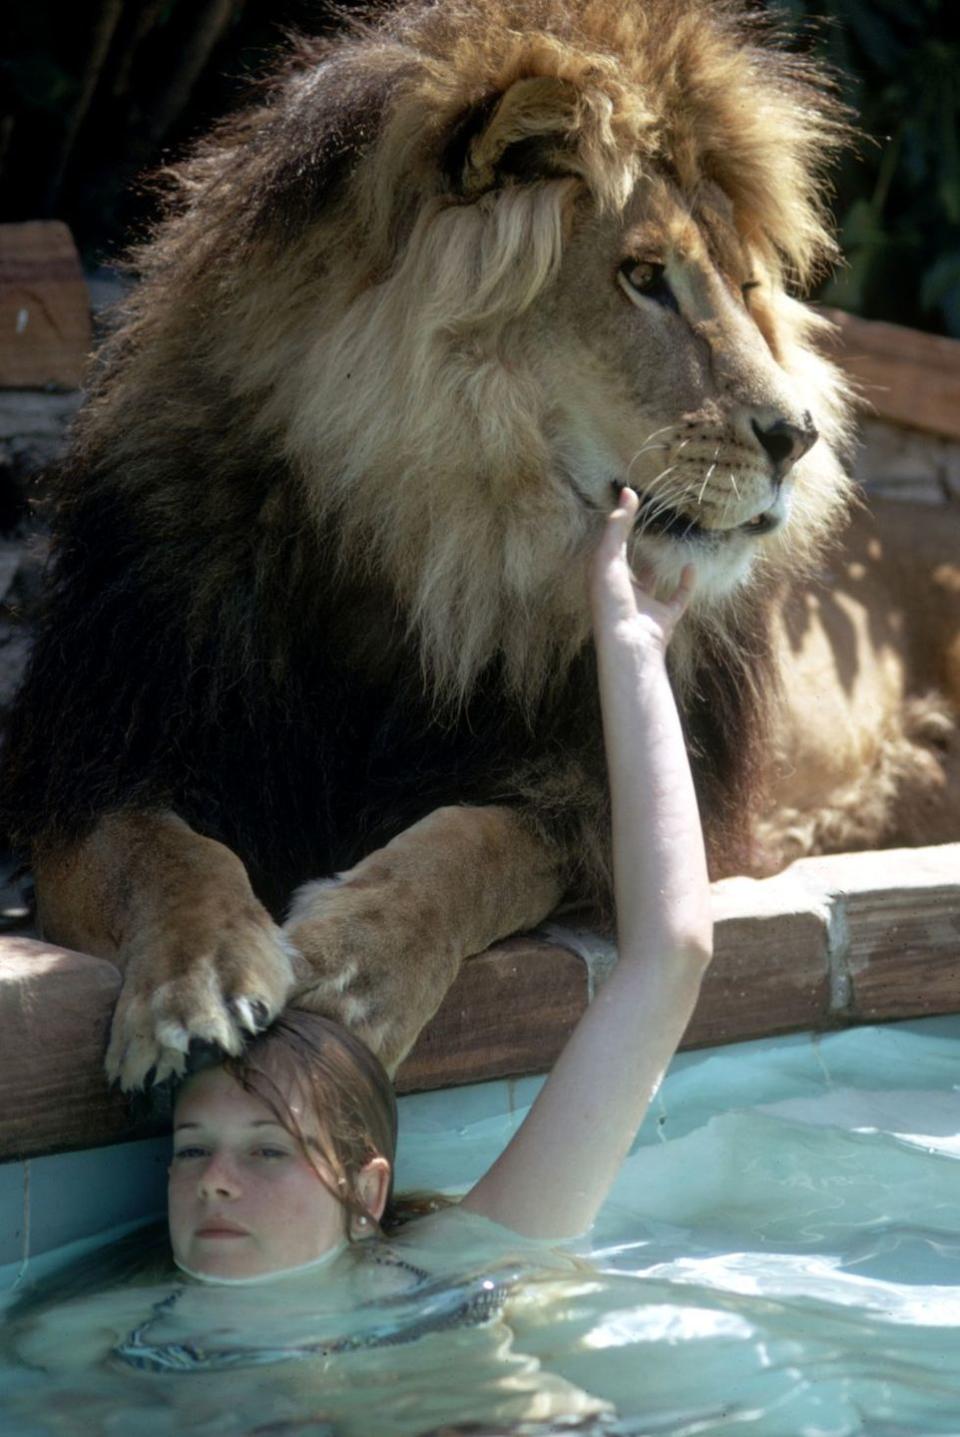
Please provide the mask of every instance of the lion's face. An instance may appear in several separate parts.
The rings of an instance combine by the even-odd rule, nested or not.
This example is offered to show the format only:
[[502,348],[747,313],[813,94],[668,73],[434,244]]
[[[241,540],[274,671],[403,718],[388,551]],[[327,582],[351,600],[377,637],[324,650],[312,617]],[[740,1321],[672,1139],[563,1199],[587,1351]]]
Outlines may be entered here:
[[[324,58],[306,84],[294,74],[281,102],[244,127],[224,163],[250,172],[228,187],[208,183],[211,162],[202,156],[177,240],[204,297],[204,353],[216,355],[215,391],[229,390],[250,429],[249,452],[267,439],[343,570],[377,577],[420,644],[424,671],[438,693],[460,702],[491,663],[502,663],[509,687],[531,702],[572,663],[590,634],[583,574],[616,489],[628,482],[641,494],[638,552],[667,585],[692,558],[701,580],[687,631],[697,614],[719,631],[754,573],[790,577],[809,565],[844,506],[846,483],[833,449],[845,425],[843,383],[810,343],[819,322],[780,288],[780,268],[804,281],[832,251],[819,200],[820,164],[839,129],[816,75],[772,47],[755,47],[752,22],[697,0],[643,0],[642,4],[548,0],[533,9],[514,0],[445,0],[445,4],[401,7],[400,37],[342,42],[343,75]],[[209,216],[219,214],[228,189],[247,243],[235,245],[223,222],[214,263],[209,257]],[[172,310],[192,363],[196,329],[182,325],[183,287]],[[184,366],[155,342],[149,351],[168,374]],[[344,94],[361,104],[352,130],[341,112]],[[367,92],[385,102],[367,115]],[[329,176],[322,156],[341,155]]]
[[[306,361],[282,366],[288,440],[317,508],[336,506],[341,548],[389,578],[421,634],[429,669],[460,695],[494,654],[504,653],[518,689],[534,693],[578,651],[589,631],[583,571],[619,487],[630,483],[641,496],[637,554],[669,586],[690,559],[698,568],[697,608],[708,617],[747,580],[761,559],[778,573],[795,573],[817,549],[845,501],[846,481],[829,442],[843,426],[843,404],[835,373],[808,344],[809,312],[786,296],[738,234],[730,203],[718,187],[702,183],[694,203],[648,172],[623,208],[601,205],[574,179],[505,187],[473,203],[425,205],[398,264],[377,282],[339,283],[336,316],[306,342]],[[296,324],[313,322],[301,304]]]
[[734,230],[730,204],[716,187],[706,187],[694,211],[667,182],[642,180],[622,217],[581,216],[568,243],[559,273],[530,322],[529,355],[547,396],[547,443],[555,468],[586,508],[608,509],[615,489],[629,483],[641,498],[636,542],[644,560],[670,578],[688,560],[696,562],[703,592],[724,594],[741,582],[760,553],[791,541],[790,529],[804,526],[814,502],[818,527],[823,524],[825,492],[835,488],[837,503],[844,485],[836,460],[818,433],[833,428],[816,385],[801,373],[790,373],[790,323],[777,310],[791,305]]

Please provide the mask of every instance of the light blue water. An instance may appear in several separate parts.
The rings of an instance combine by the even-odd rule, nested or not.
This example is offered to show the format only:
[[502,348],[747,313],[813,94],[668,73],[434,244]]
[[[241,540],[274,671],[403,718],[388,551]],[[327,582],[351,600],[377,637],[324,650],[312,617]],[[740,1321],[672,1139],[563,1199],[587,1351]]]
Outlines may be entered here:
[[[407,1437],[468,1419],[535,1434],[564,1431],[559,1415],[576,1413],[604,1432],[753,1437],[923,1437],[960,1431],[960,1017],[753,1043],[678,1058],[591,1238],[588,1262],[574,1270],[539,1260],[536,1252],[466,1246],[444,1257],[450,1287],[494,1273],[506,1302],[497,1321],[366,1353],[359,1365],[333,1359],[309,1378],[299,1362],[296,1392],[262,1367],[238,1387],[238,1374],[152,1379],[84,1369],[51,1377],[17,1368],[6,1371],[3,1434],[81,1432],[298,1433],[317,1437],[324,1426],[348,1437]],[[522,1116],[538,1085],[527,1081],[404,1100],[400,1185],[464,1186],[485,1169]],[[396,1302],[398,1323],[415,1321],[423,1296]]]

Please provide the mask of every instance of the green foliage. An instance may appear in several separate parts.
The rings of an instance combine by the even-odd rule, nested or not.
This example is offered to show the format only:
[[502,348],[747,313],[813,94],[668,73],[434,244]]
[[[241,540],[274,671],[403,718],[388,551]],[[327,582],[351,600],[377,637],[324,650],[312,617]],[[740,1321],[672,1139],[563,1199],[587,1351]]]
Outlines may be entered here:
[[839,76],[843,96],[856,112],[863,135],[856,154],[844,164],[837,181],[836,210],[847,265],[820,292],[824,301],[864,315],[960,336],[960,44],[955,37],[956,0],[774,0],[770,7],[784,15],[789,28],[807,33],[813,51],[830,62]]
[[[67,220],[87,254],[107,253],[148,219],[151,201],[133,179],[177,151],[215,117],[236,105],[245,92],[245,78],[263,67],[281,42],[284,27],[324,28],[355,0],[235,0],[223,10],[216,43],[208,52],[208,6],[195,0],[100,0],[66,7],[61,0],[35,0],[11,8],[13,40],[0,64],[0,220],[56,215]],[[835,210],[847,263],[822,289],[819,297],[857,313],[960,336],[960,43],[955,36],[960,0],[752,0],[783,19],[783,30],[832,65],[844,98],[858,116],[863,138],[837,175]],[[108,20],[109,42],[101,54],[95,41]]]

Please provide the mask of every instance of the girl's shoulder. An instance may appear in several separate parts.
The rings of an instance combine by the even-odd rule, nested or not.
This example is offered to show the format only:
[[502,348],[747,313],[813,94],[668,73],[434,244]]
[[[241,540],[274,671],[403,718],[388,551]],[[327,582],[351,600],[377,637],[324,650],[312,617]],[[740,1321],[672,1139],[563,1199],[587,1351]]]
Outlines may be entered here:
[[463,1208],[456,1202],[405,1224],[389,1238],[386,1246],[401,1257],[421,1265],[430,1272],[449,1266],[459,1271],[491,1265],[499,1266],[512,1263],[524,1266],[549,1267],[566,1270],[577,1264],[578,1260],[571,1244],[524,1236],[483,1215]]
[[89,1368],[103,1361],[126,1332],[147,1316],[169,1288],[150,1284],[110,1289],[42,1307],[22,1318],[13,1326],[12,1341],[17,1355],[25,1364],[51,1372],[63,1372]]
[[73,1257],[26,1288],[3,1310],[8,1342],[22,1362],[52,1371],[71,1370],[91,1365],[107,1355],[116,1340],[134,1322],[150,1311],[153,1304],[169,1289],[175,1275],[166,1234],[166,1224],[152,1221],[116,1239]]

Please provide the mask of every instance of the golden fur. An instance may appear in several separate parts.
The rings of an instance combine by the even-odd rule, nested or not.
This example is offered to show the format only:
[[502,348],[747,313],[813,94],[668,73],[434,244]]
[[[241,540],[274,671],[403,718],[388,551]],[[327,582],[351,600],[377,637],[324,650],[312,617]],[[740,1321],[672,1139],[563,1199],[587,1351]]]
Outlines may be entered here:
[[909,846],[957,841],[960,830],[960,507],[876,501],[854,517],[842,549],[814,584],[794,592],[776,614],[775,650],[780,676],[780,696],[767,750],[767,801],[756,822],[756,866],[775,871],[798,856],[867,848]]
[[[616,488],[630,482],[642,498],[635,554],[667,586],[693,557],[700,585],[671,649],[716,870],[730,870],[772,751],[764,724],[778,687],[776,597],[813,568],[846,512],[847,394],[837,371],[815,348],[827,326],[792,295],[835,255],[822,207],[823,168],[844,132],[824,79],[733,0],[446,0],[402,6],[330,42],[303,42],[258,105],[224,124],[170,177],[168,213],[138,257],[142,279],[104,351],[60,494],[59,558],[51,605],[12,730],[5,804],[11,829],[33,856],[49,936],[108,954],[127,966],[108,1067],[129,1086],[180,1068],[191,1039],[202,1036],[232,1051],[289,996],[347,1018],[395,1065],[443,995],[463,956],[543,918],[564,895],[602,894],[608,870],[606,794],[583,571]],[[51,713],[51,683],[68,697]]]
[[[744,464],[724,396],[699,393],[682,382],[695,335],[680,335],[663,358],[598,305],[628,237],[696,252],[733,279],[761,276],[750,316],[703,314],[705,342],[724,352],[732,401],[784,408],[784,394],[813,414],[823,440],[796,473],[793,519],[786,530],[706,579],[700,617],[724,632],[723,603],[752,569],[797,573],[816,555],[845,501],[845,483],[831,451],[844,442],[844,386],[812,346],[827,326],[782,289],[806,281],[835,254],[820,200],[821,171],[842,133],[833,103],[816,74],[770,42],[732,6],[661,0],[642,4],[488,3],[407,7],[342,47],[306,49],[274,101],[226,129],[177,178],[180,211],[141,258],[144,279],[123,332],[122,375],[105,402],[116,457],[135,484],[149,421],[163,444],[164,408],[147,421],[144,401],[196,367],[198,344],[237,408],[237,435],[294,468],[303,504],[318,526],[335,525],[342,568],[386,580],[419,638],[425,678],[441,696],[462,700],[485,665],[503,655],[507,681],[528,701],[580,651],[586,635],[586,611],[572,574],[596,533],[596,517],[571,489],[565,470],[583,465],[578,446],[608,444],[611,473],[589,496],[602,506],[617,475],[709,520],[731,497],[730,466]],[[356,149],[346,183],[305,225],[288,222],[274,172],[258,204],[259,169],[280,161],[288,130],[321,86],[377,85],[390,94],[375,142]],[[662,480],[682,439],[680,416],[703,423],[697,459]],[[143,417],[118,449],[117,412],[132,403]],[[595,300],[578,313],[571,302],[587,264]],[[502,168],[520,144],[533,179]],[[212,574],[209,603],[216,604],[221,576]]]

